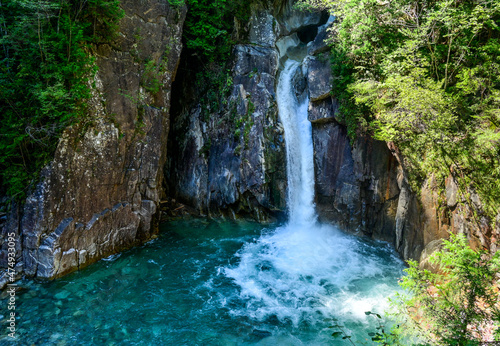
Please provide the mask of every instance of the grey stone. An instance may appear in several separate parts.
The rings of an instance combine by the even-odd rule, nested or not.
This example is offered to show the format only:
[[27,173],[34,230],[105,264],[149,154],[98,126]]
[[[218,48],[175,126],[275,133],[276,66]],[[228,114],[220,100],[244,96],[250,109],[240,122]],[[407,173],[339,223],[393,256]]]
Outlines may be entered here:
[[338,119],[337,118],[339,115],[339,105],[336,99],[331,96],[319,101],[310,101],[308,109],[308,120],[313,123],[324,123],[331,122]]
[[436,272],[439,270],[439,265],[430,263],[429,259],[434,252],[442,250],[443,246],[443,240],[441,239],[437,239],[432,241],[427,244],[422,252],[420,257],[419,264],[420,269],[424,269]]
[[67,298],[69,297],[71,293],[69,291],[65,290],[61,291],[55,294],[54,298],[59,299],[57,300],[62,300]]
[[[65,274],[148,239],[157,231],[158,208],[163,178],[162,170],[166,159],[166,144],[169,127],[168,110],[170,106],[170,86],[175,76],[181,50],[181,36],[186,7],[172,7],[166,1],[154,0],[141,1],[123,0],[120,4],[126,14],[120,22],[120,34],[113,46],[103,45],[95,47],[97,64],[99,68],[94,80],[96,87],[88,104],[88,121],[93,124],[84,132],[75,127],[68,127],[61,136],[53,161],[42,170],[40,182],[26,201],[21,219],[17,217],[19,244],[23,244],[23,249],[18,249],[25,275],[52,278]],[[137,62],[151,59],[164,66],[163,72],[158,76],[163,87],[158,93],[152,94],[143,88],[145,73],[145,64]],[[141,100],[135,101],[126,95],[141,95]]]
[[247,45],[236,45],[235,50],[235,59],[234,78],[239,78],[246,77],[250,74],[255,75],[258,73],[264,73],[274,75],[277,67],[277,57],[276,50],[272,48]]
[[316,190],[316,205],[319,216],[322,221],[333,222],[346,230],[365,233],[374,237],[391,241],[395,241],[396,216],[398,204],[399,189],[397,183],[397,163],[385,144],[366,137],[359,137],[352,145],[347,136],[346,127],[334,122],[313,122],[313,137]]
[[445,184],[446,188],[446,196],[447,206],[451,208],[455,207],[457,205],[458,201],[458,195],[457,197],[458,191],[458,187],[455,182],[453,177],[449,176],[446,180]]
[[287,56],[288,52],[294,49],[299,45],[300,45],[300,39],[299,39],[297,34],[295,32],[294,34],[280,38],[276,43],[276,46],[278,50],[279,56],[281,58]]
[[282,25],[285,29],[284,34],[292,33],[301,29],[302,28],[310,26],[319,26],[324,18],[324,13],[320,12],[314,12],[291,10],[289,6],[288,12],[287,10],[281,19]]
[[[204,215],[226,215],[232,218],[241,215],[251,215],[262,222],[271,218],[270,212],[281,212],[285,209],[286,186],[286,161],[283,134],[278,120],[275,91],[276,77],[278,70],[278,52],[274,45],[269,46],[268,38],[262,37],[262,32],[270,32],[271,18],[268,13],[259,13],[251,22],[259,21],[262,25],[250,25],[250,38],[255,45],[236,45],[234,52],[234,66],[232,72],[233,87],[223,109],[204,109],[195,102],[190,107],[174,117],[169,147],[170,156],[168,164],[169,170],[167,174],[168,188],[170,197],[194,208]],[[185,87],[190,87],[188,80]]]
[[270,47],[274,47],[278,33],[279,27],[274,16],[270,12],[256,6],[252,4],[252,14],[249,25],[250,26],[249,37],[249,41],[252,43]]
[[307,65],[308,74],[307,72],[310,100],[313,101],[317,101],[329,97],[332,87],[333,80],[331,72],[331,67],[329,59],[329,55],[325,54],[319,57],[314,57],[308,58]]
[[327,27],[326,25],[319,27],[318,33],[314,40],[309,43],[308,46],[308,54],[311,55],[317,55],[319,54],[328,52],[330,48],[329,47],[326,42],[327,37],[328,37]]

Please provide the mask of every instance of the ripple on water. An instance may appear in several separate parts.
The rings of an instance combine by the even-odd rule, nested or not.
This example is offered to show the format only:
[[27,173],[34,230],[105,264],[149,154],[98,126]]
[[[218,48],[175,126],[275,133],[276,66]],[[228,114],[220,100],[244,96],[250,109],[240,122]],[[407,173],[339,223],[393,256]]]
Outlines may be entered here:
[[366,241],[345,235],[331,227],[324,226],[298,233],[283,226],[269,228],[263,231],[261,225],[252,223],[184,221],[164,225],[160,237],[155,241],[127,252],[112,260],[99,262],[79,272],[48,283],[24,282],[25,291],[19,294],[17,310],[19,314],[19,337],[27,344],[48,345],[59,344],[78,345],[101,344],[130,345],[148,345],[156,343],[163,345],[320,345],[332,340],[324,318],[337,317],[344,321],[350,329],[365,338],[368,321],[364,310],[383,310],[385,298],[391,294],[397,286],[397,279],[401,274],[402,264],[391,249],[382,243]]

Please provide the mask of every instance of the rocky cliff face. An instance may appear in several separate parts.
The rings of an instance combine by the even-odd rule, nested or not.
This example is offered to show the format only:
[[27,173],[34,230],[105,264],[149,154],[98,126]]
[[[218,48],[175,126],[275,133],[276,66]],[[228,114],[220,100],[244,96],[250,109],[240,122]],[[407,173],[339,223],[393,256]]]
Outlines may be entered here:
[[[312,55],[307,64],[306,78],[310,93],[309,119],[313,124],[313,138],[315,153],[316,197],[317,210],[321,220],[337,224],[343,229],[367,235],[392,242],[403,258],[419,260],[425,265],[427,257],[439,247],[443,238],[448,238],[448,232],[461,233],[466,234],[472,246],[496,251],[496,242],[499,232],[490,226],[491,222],[481,212],[481,204],[471,191],[469,202],[459,196],[458,189],[452,176],[447,179],[445,191],[440,191],[432,176],[423,185],[418,195],[411,190],[407,182],[403,165],[404,160],[393,145],[378,141],[363,135],[352,142],[348,139],[335,98],[329,91],[332,81],[328,54],[323,51],[320,41],[316,40],[310,46],[309,51]],[[477,205],[471,208],[475,199]]]
[[315,152],[316,198],[317,208],[320,218],[325,221],[337,224],[343,229],[367,235],[392,242],[403,258],[419,260],[425,265],[428,257],[432,252],[440,247],[441,239],[449,237],[449,232],[466,234],[473,248],[483,248],[495,253],[499,230],[491,226],[492,222],[485,215],[477,195],[471,190],[460,193],[453,176],[447,177],[445,190],[441,192],[433,177],[429,177],[423,184],[418,194],[411,190],[407,182],[403,165],[404,160],[393,145],[362,136],[351,142],[347,137],[346,129],[342,122],[335,97],[329,92],[332,80],[327,53],[323,53],[320,44],[315,40],[309,50],[313,56],[308,62],[306,76],[310,94],[309,119],[313,124],[313,137]]
[[[3,240],[8,232],[15,232],[18,240],[18,269],[23,269],[25,274],[42,278],[53,278],[77,269],[150,238],[157,230],[156,223],[160,198],[162,192],[163,168],[166,157],[166,143],[169,130],[169,112],[172,82],[175,76],[181,49],[182,27],[186,11],[184,7],[172,7],[166,1],[158,0],[141,1],[123,0],[121,4],[126,13],[120,24],[119,38],[112,47],[107,45],[94,47],[99,71],[95,79],[95,94],[89,105],[89,116],[82,123],[66,130],[60,141],[53,161],[42,171],[40,183],[21,210],[14,209],[2,232]],[[6,267],[7,243],[2,244],[1,267]]]
[[[289,5],[283,13],[278,13],[255,2],[251,7],[251,21],[241,31],[247,32],[246,44],[239,44],[234,48],[231,74],[232,86],[222,109],[211,110],[209,105],[197,103],[196,96],[190,107],[184,107],[173,114],[173,131],[169,141],[169,160],[167,172],[168,190],[171,197],[179,201],[195,207],[203,214],[236,216],[247,214],[263,222],[285,211],[286,191],[286,156],[283,130],[278,117],[275,91],[277,78],[282,61],[288,49],[314,37],[307,39],[308,33],[314,32],[325,18],[321,13],[305,14],[292,11]],[[187,75],[185,81],[180,83],[183,90],[190,90],[192,80]],[[183,94],[197,94],[192,89]]]

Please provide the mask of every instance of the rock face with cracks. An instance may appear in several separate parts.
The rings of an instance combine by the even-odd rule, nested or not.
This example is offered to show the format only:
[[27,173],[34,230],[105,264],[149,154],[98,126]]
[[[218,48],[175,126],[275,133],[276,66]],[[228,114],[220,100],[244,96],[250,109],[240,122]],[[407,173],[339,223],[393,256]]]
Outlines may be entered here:
[[162,191],[163,169],[166,156],[171,88],[180,56],[182,28],[186,12],[186,7],[171,7],[167,1],[155,0],[140,1],[122,0],[121,4],[126,16],[121,20],[118,39],[112,46],[104,45],[97,47],[95,56],[99,70],[95,78],[96,87],[89,105],[89,115],[79,125],[66,129],[59,143],[53,161],[41,171],[41,180],[33,193],[27,199],[23,208],[15,208],[2,230],[3,242],[0,260],[1,267],[6,267],[7,251],[6,234],[14,232],[19,245],[17,254],[18,270],[27,275],[42,278],[55,278],[149,239],[157,232],[158,211]]
[[[252,14],[248,26],[248,44],[237,44],[233,50],[230,78],[232,82],[228,94],[221,96],[221,109],[213,109],[208,105],[195,102],[173,115],[172,135],[169,140],[169,158],[167,176],[169,195],[176,200],[194,207],[203,215],[236,217],[240,215],[249,215],[260,221],[266,221],[285,211],[286,191],[286,154],[284,144],[283,130],[278,118],[275,89],[276,79],[279,67],[279,55],[275,44],[283,28],[270,11],[255,3],[251,7]],[[184,84],[189,88],[189,79]]]

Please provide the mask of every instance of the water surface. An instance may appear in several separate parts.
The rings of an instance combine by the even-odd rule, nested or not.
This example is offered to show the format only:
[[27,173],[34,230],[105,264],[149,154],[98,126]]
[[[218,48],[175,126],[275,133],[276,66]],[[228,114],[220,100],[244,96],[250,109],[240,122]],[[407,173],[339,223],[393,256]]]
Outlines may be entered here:
[[343,344],[331,337],[328,318],[339,318],[358,339],[365,340],[375,324],[363,312],[369,310],[382,311],[386,305],[385,298],[397,288],[397,278],[401,275],[402,263],[387,244],[347,236],[329,226],[320,226],[315,229],[293,230],[285,225],[265,228],[257,223],[193,220],[163,224],[160,236],[147,244],[99,262],[81,271],[48,283],[24,282],[25,290],[18,295],[19,339],[23,344],[52,345],[309,345]]

